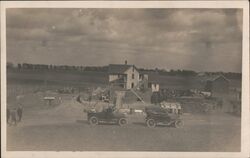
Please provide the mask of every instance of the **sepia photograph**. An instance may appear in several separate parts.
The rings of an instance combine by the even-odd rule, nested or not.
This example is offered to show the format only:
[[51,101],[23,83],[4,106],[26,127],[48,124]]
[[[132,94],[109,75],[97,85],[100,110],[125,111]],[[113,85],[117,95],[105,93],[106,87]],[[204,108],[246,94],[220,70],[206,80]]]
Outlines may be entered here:
[[5,52],[1,51],[4,62],[1,73],[5,73],[2,89],[2,105],[6,105],[3,112],[6,126],[6,152],[40,151],[85,152],[188,152],[220,152],[241,153],[244,138],[242,132],[243,119],[244,107],[249,111],[249,104],[246,99],[243,106],[243,96],[246,91],[242,91],[243,83],[244,69],[248,71],[243,65],[244,57],[243,53],[244,47],[244,7],[191,7],[139,7],[125,7],[120,5],[109,7],[89,7],[82,5],[74,7],[39,7],[4,7],[4,28],[0,33],[5,35]]

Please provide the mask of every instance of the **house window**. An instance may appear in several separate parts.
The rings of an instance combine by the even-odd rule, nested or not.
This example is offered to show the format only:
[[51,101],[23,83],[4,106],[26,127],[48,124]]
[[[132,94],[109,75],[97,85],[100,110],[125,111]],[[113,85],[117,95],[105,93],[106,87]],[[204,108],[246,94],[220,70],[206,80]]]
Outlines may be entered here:
[[134,79],[134,74],[132,74],[132,79]]
[[131,88],[134,88],[134,83],[131,83]]

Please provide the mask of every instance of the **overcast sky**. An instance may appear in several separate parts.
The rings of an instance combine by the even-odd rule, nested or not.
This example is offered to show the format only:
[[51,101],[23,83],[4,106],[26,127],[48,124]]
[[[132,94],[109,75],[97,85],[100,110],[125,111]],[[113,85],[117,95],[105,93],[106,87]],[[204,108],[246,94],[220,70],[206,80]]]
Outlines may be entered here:
[[238,9],[7,9],[7,60],[16,63],[28,62],[27,63],[67,65],[99,66],[111,64],[123,63],[127,59],[129,64],[134,64],[138,67],[145,68],[186,69],[198,71],[210,71],[241,72],[242,38],[242,10]]

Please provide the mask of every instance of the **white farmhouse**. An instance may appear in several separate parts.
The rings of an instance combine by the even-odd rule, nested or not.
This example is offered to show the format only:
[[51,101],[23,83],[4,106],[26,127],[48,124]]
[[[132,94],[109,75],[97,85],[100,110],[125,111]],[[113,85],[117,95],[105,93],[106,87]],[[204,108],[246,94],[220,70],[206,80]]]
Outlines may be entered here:
[[110,64],[109,67],[109,83],[113,85],[121,87],[125,89],[129,89],[136,88],[140,86],[147,86],[147,84],[141,84],[148,80],[148,75],[146,74],[140,74],[137,68],[133,65],[128,65],[126,61],[125,64]]

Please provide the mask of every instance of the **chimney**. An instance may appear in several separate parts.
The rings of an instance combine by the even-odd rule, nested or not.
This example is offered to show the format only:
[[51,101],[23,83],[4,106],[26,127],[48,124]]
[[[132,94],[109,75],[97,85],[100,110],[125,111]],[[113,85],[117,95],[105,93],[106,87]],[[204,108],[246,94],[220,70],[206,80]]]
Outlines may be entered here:
[[127,60],[125,60],[125,65],[127,65]]

